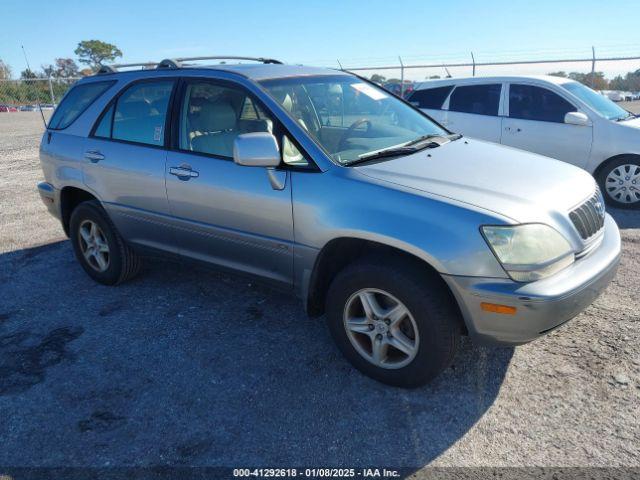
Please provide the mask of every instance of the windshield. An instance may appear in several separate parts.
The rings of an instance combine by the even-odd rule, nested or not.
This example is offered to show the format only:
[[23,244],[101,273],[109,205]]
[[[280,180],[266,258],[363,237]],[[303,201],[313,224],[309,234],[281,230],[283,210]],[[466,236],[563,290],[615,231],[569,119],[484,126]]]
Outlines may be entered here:
[[576,82],[572,82],[561,85],[580,99],[601,115],[610,120],[618,120],[626,118],[630,116],[629,112],[620,107],[608,98],[600,94],[580,83]]
[[261,82],[272,97],[279,102],[325,151],[337,163],[345,165],[355,162],[376,152],[409,144],[426,136],[445,136],[449,133],[394,96],[383,90],[352,76],[344,75],[333,76],[311,76],[269,80]]

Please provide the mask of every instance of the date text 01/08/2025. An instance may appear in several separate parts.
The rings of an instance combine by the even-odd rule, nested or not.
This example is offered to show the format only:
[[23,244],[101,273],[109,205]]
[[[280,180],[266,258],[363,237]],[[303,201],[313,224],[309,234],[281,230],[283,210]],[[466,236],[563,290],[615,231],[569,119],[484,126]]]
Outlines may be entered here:
[[363,468],[359,469],[349,468],[307,468],[303,469],[289,468],[241,468],[233,470],[233,477],[240,477],[273,478],[291,478],[299,476],[305,478],[353,478],[357,477],[366,478],[395,478],[401,476],[397,470],[382,468]]

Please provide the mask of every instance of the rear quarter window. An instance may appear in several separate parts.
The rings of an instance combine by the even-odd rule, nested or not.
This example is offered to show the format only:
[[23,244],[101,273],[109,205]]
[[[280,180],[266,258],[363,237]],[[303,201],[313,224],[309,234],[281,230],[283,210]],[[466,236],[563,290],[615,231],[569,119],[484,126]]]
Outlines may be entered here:
[[413,93],[408,100],[411,103],[419,108],[428,109],[441,109],[444,102],[453,88],[453,86],[446,86],[442,87],[432,88],[418,90]]
[[129,87],[118,99],[115,107],[111,135],[112,139],[142,144],[159,146],[163,145],[165,134],[164,130],[170,98],[175,82],[172,78],[167,80],[157,80],[140,82]]
[[116,82],[114,81],[105,81],[101,82],[94,82],[78,85],[72,88],[55,111],[48,125],[48,129],[58,130],[66,128],[70,125],[97,99]]

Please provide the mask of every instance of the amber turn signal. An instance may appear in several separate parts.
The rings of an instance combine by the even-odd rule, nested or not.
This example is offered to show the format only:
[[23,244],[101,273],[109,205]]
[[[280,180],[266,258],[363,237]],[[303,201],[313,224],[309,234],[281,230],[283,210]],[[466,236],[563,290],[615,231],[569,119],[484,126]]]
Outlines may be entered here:
[[489,303],[485,302],[481,302],[481,309],[488,312],[503,314],[514,315],[518,309],[516,307],[504,305]]

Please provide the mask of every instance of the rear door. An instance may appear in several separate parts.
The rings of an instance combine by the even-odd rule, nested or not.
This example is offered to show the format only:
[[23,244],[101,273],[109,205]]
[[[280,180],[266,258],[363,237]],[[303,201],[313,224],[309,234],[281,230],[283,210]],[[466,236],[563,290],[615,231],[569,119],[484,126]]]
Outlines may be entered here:
[[441,124],[445,121],[444,114],[442,107],[453,89],[453,85],[448,85],[446,86],[442,86],[422,89],[414,91],[408,99],[409,102],[426,113]]
[[[185,80],[177,99],[174,141],[175,147],[167,156],[166,185],[177,245],[183,255],[266,278],[278,283],[291,284],[293,272],[293,228],[290,171],[282,169],[240,166],[233,162],[233,142],[239,134],[254,132],[273,132],[274,122],[243,87],[234,83],[195,78]],[[285,144],[282,152],[291,152]],[[271,182],[271,175],[280,183]]]
[[119,231],[128,241],[149,247],[173,250],[168,219],[169,214],[165,183],[165,163],[167,152],[165,148],[165,138],[168,108],[176,80],[169,77],[135,82],[124,89],[106,108],[85,144],[84,153],[84,182],[98,195]]
[[444,119],[443,124],[450,130],[457,133],[461,133],[467,136],[496,143],[500,142],[501,128],[500,108],[502,87],[501,83],[461,85],[455,87],[445,104]]
[[539,86],[521,83],[511,83],[508,87],[508,116],[503,119],[501,143],[514,147],[555,158],[584,168],[590,154],[593,134],[593,126],[582,126],[565,124],[564,120],[566,113],[579,110],[569,100],[547,88]]

